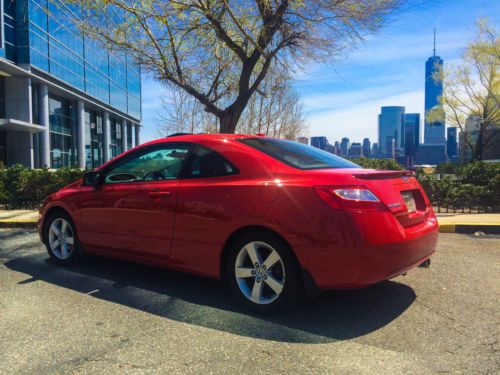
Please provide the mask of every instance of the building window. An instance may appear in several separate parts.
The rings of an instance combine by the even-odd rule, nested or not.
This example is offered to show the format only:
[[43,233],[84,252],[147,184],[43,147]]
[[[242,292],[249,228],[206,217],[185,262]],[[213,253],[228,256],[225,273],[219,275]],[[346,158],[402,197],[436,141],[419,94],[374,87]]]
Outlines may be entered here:
[[119,121],[113,118],[110,118],[110,155],[112,159],[117,156],[123,152],[122,147],[121,121]]
[[63,167],[76,166],[77,162],[76,132],[75,109],[72,102],[50,96],[49,99],[49,113],[50,135],[51,164],[52,168],[59,168]]
[[131,124],[127,124],[126,128],[127,140],[127,149],[131,149],[133,147],[132,142],[132,133],[133,127]]
[[100,166],[103,162],[103,145],[102,122],[102,117],[100,113],[96,111],[91,111],[85,110],[85,135],[86,168],[91,169]]
[[[77,27],[83,8],[79,2],[69,2],[61,0],[29,0],[18,2],[10,0],[4,2],[4,19],[5,57],[13,62],[26,63],[55,77],[105,103],[140,120],[141,116],[141,71],[134,58],[123,52],[116,51],[111,53],[98,42],[84,37]],[[19,2],[27,12],[19,22],[26,22],[27,32],[18,33],[16,22],[16,6]]]

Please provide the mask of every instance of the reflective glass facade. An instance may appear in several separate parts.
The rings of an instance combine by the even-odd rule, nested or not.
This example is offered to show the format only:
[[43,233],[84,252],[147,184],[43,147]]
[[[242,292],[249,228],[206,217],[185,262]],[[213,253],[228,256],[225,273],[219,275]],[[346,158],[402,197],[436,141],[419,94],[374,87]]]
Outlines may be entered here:
[[426,61],[425,68],[425,122],[424,143],[429,144],[437,144],[444,145],[445,141],[445,122],[438,121],[430,123],[427,119],[427,115],[433,108],[440,108],[439,99],[443,93],[443,89],[442,80],[438,79],[443,68],[443,60],[438,56],[433,56]]
[[84,115],[85,131],[85,138],[86,168],[91,169],[100,166],[103,162],[103,127],[102,118],[99,112],[86,110]]
[[123,152],[122,143],[122,138],[121,121],[114,118],[110,118],[110,155],[112,159],[117,156]]
[[381,155],[391,156],[393,152],[393,145],[397,151],[402,148],[404,144],[404,123],[405,107],[395,106],[385,106],[381,108],[381,114],[379,114],[378,137]]
[[50,132],[51,154],[51,167],[58,168],[72,166],[76,166],[77,160],[77,151],[76,142],[75,109],[73,103],[53,96],[49,96],[49,114]]
[[76,5],[70,5],[60,0],[0,0],[4,2],[5,48],[2,52],[3,57],[17,64],[28,64],[99,100],[140,121],[141,115],[141,91],[140,70],[126,54],[112,54],[81,34],[75,25],[74,20],[82,10]]

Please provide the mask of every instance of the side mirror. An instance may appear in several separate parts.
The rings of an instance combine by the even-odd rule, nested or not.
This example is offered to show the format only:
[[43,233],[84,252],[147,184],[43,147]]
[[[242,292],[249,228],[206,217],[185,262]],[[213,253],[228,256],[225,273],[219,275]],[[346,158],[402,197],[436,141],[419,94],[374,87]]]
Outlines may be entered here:
[[83,177],[83,181],[85,185],[91,186],[95,186],[99,185],[100,181],[100,174],[97,172],[86,172]]

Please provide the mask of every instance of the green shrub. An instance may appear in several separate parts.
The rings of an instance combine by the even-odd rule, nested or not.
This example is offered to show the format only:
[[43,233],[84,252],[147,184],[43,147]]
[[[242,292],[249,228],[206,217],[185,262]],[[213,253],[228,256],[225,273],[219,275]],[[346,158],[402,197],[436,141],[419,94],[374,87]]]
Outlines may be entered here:
[[435,173],[440,174],[457,174],[457,172],[461,165],[456,163],[446,162],[448,163],[443,163],[435,167]]
[[63,168],[52,172],[47,169],[30,169],[20,165],[14,165],[14,166],[0,170],[0,203],[5,205],[11,209],[18,209],[22,208],[29,209],[34,209],[39,207],[47,195],[54,193],[61,188],[82,177],[84,172],[79,169]]
[[456,164],[445,166],[439,169],[440,173],[448,173],[456,175],[456,180],[449,177],[442,179],[436,179],[433,175],[417,174],[418,179],[431,200],[431,201],[451,204],[459,202],[463,204],[472,203],[490,207],[496,210],[500,209],[500,163],[494,163],[474,162],[461,165]]

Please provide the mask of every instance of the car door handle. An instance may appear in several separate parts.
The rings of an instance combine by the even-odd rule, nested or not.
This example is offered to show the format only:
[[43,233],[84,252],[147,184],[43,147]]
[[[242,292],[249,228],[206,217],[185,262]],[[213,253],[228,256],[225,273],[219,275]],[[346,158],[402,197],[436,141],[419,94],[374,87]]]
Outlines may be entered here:
[[149,196],[154,197],[152,198],[156,198],[169,197],[171,194],[171,192],[167,191],[157,191],[153,192],[149,192]]

